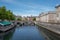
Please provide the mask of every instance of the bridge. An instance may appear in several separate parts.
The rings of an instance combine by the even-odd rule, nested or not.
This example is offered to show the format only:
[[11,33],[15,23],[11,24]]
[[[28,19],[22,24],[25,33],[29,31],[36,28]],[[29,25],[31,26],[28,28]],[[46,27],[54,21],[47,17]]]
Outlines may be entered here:
[[24,25],[34,25],[36,24],[32,21],[14,21],[12,22],[16,25],[21,25],[19,26]]

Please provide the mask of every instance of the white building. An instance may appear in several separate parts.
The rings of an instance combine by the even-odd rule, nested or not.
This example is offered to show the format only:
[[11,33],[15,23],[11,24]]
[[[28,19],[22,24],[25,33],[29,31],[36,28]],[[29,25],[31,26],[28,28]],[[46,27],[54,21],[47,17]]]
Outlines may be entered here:
[[55,7],[57,9],[54,11],[50,11],[46,13],[42,13],[38,16],[40,16],[40,22],[44,22],[55,23],[60,23],[60,5],[59,5]]
[[60,5],[58,5],[54,8],[56,8],[56,15],[57,17],[56,16],[57,22],[59,22],[60,24]]

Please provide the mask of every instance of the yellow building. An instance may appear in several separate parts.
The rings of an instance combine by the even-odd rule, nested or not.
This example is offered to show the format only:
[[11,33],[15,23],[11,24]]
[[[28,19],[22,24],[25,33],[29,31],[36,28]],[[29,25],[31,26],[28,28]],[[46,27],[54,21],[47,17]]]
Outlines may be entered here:
[[40,20],[39,16],[36,16],[36,21],[40,21]]

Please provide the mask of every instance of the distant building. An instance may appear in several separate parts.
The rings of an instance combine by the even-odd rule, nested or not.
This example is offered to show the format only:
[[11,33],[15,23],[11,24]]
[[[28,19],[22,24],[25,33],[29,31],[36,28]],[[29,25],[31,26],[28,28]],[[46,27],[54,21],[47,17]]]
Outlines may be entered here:
[[33,21],[33,18],[36,18],[36,16],[27,16],[27,20],[29,21]]
[[33,20],[32,17],[27,17],[28,21],[32,21]]
[[16,20],[19,18],[23,18],[20,16],[15,16]]
[[27,21],[27,17],[23,16],[25,17],[22,17],[22,21]]
[[36,21],[40,21],[40,17],[38,15],[36,18]]
[[51,11],[40,15],[40,22],[55,22],[56,18],[54,17],[56,17],[56,13]]
[[60,5],[57,5],[55,8],[57,9],[54,11],[50,11],[46,13],[44,13],[44,12],[39,15],[40,21],[40,22],[44,22],[55,23],[60,23]]

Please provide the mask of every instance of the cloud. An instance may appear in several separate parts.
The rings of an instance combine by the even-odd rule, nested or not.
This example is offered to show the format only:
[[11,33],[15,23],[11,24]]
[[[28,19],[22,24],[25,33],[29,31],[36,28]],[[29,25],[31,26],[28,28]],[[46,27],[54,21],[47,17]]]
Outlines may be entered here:
[[10,3],[8,4],[13,4],[13,7],[15,5],[17,7],[14,7],[13,12],[14,14],[19,15],[24,15],[22,14],[27,15],[34,15],[38,14],[43,11],[43,12],[48,11],[54,9],[52,7],[44,5],[38,4],[33,3],[35,2],[32,3],[28,2],[30,3],[26,3],[16,0],[1,0],[1,2]]
[[30,8],[30,10],[34,9],[35,10],[44,10],[48,11],[52,9],[52,7],[46,6],[40,4],[28,3],[24,3],[19,1],[13,0],[0,0],[3,2],[13,4],[19,7],[20,5],[20,7],[23,6],[26,8]]
[[8,3],[12,3],[14,1],[12,0],[0,0],[2,2]]
[[15,11],[14,13],[15,15],[26,16],[31,16],[31,15],[35,16],[39,15],[39,11],[33,10],[27,10],[22,12],[18,11]]
[[19,1],[13,0],[0,0],[3,2],[13,4],[17,6],[23,6],[29,8],[36,10],[40,9],[41,10],[51,10],[52,8],[48,6],[45,6],[40,4],[28,3],[24,3]]
[[[30,15],[39,15],[39,13],[41,13],[41,12],[49,11],[53,9],[52,7],[44,6],[43,5],[36,5],[36,4],[33,4],[33,5],[24,4],[22,6],[26,6],[20,10],[22,10],[22,12],[21,11],[19,13],[15,15],[21,15],[24,16],[25,15],[25,16],[28,16],[29,15],[30,16]],[[17,9],[19,11],[19,9]],[[25,14],[23,15],[23,14]],[[15,12],[15,11],[14,11]]]

